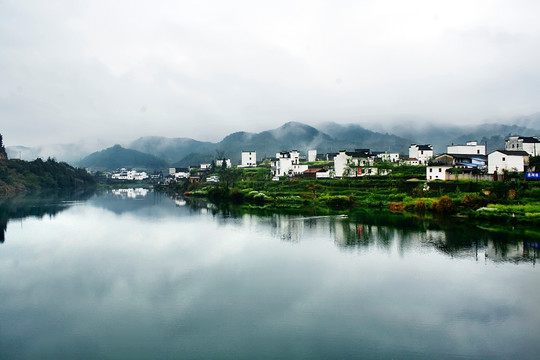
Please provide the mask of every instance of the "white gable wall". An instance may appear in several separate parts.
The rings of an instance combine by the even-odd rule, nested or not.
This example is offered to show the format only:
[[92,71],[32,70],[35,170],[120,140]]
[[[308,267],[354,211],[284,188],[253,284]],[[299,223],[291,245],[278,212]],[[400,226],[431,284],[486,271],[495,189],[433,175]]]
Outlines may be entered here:
[[505,170],[512,172],[524,172],[524,157],[517,155],[509,155],[496,151],[488,155],[488,173],[493,174],[496,172],[500,174]]
[[486,153],[486,149],[485,145],[477,145],[476,142],[472,142],[465,145],[449,145],[447,148],[447,153],[452,154],[472,154],[485,155]]

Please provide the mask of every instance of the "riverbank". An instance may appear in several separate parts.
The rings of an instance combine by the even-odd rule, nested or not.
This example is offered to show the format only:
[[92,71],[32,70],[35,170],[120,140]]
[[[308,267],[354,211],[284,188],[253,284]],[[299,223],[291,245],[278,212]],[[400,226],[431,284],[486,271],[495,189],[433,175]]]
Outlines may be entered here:
[[45,161],[39,158],[33,161],[27,161],[15,159],[0,159],[0,198],[45,190],[72,189],[82,189],[95,187],[97,183],[94,177],[86,172],[84,169],[75,168],[65,163],[59,162],[50,158]]
[[428,182],[421,180],[407,180],[402,178],[366,177],[353,179],[312,180],[293,178],[280,181],[262,181],[241,179],[233,184],[195,184],[183,183],[167,186],[158,186],[156,189],[193,197],[204,197],[217,204],[232,204],[248,211],[261,211],[306,214],[343,214],[354,215],[373,211],[404,214],[423,217],[428,216],[464,218],[479,223],[484,223],[536,225],[540,224],[540,184],[523,182],[478,182],[466,181],[444,182]]

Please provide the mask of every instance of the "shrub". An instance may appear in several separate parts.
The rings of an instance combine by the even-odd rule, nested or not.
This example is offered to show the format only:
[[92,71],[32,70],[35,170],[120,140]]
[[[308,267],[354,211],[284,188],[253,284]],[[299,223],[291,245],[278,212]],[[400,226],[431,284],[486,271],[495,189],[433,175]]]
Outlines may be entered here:
[[462,204],[464,208],[466,208],[475,210],[482,207],[486,206],[488,202],[487,198],[478,194],[467,194],[463,197]]
[[326,201],[327,206],[335,210],[341,210],[349,208],[351,205],[351,199],[349,196],[341,195],[337,195],[333,196],[329,196],[327,200]]
[[426,208],[426,205],[424,201],[420,200],[419,200],[415,203],[414,207],[414,211],[420,213],[421,213],[425,212]]
[[442,196],[439,200],[433,203],[431,207],[431,210],[439,213],[451,213],[455,211],[455,205],[453,201],[450,197],[446,196]]
[[391,202],[389,206],[390,211],[397,212],[402,212],[404,209],[403,203],[401,203]]

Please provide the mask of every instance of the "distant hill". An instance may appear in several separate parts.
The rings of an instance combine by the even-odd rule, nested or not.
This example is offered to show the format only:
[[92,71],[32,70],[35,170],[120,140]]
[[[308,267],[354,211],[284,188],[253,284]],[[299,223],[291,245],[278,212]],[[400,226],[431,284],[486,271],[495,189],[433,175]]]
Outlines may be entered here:
[[[91,165],[111,169],[122,167],[160,168],[170,166],[182,167],[210,162],[217,157],[229,157],[234,164],[239,164],[242,150],[257,151],[257,159],[275,156],[276,152],[295,149],[304,154],[310,149],[316,149],[319,154],[367,147],[373,151],[384,151],[408,154],[409,144],[432,144],[436,153],[446,152],[446,145],[459,144],[474,140],[486,145],[489,152],[504,147],[504,141],[509,135],[540,136],[540,113],[508,119],[510,125],[495,123],[468,126],[439,123],[404,121],[382,128],[383,124],[373,126],[384,130],[374,131],[356,124],[340,124],[333,122],[324,123],[315,127],[298,122],[289,122],[277,128],[256,133],[240,131],[230,134],[217,143],[200,141],[184,137],[172,138],[154,136],[142,137],[127,144],[115,152],[106,152],[99,161],[95,160],[95,153],[79,162],[84,153],[88,154],[96,150],[89,151],[94,145],[79,145],[71,144],[42,146],[30,148],[20,147],[7,147],[7,153],[10,158],[34,159],[51,157],[83,166]],[[146,158],[141,155],[127,155],[119,150],[131,149],[155,158]],[[112,161],[119,156],[124,156],[118,161]]]
[[333,148],[334,152],[345,149],[362,148],[366,148],[375,151],[397,152],[403,154],[408,153],[408,148],[414,141],[410,139],[386,133],[385,134],[368,130],[356,124],[345,124],[345,125],[329,122],[319,127],[335,140]]
[[30,147],[22,146],[10,146],[6,148],[9,159],[18,159],[30,161],[39,158],[43,159],[52,158],[56,159],[58,161],[66,162],[70,164],[74,164],[90,154],[109,145],[100,139],[95,141],[88,141],[77,144],[53,144]]
[[142,137],[126,145],[126,147],[132,149],[159,157],[169,163],[173,163],[184,157],[190,153],[207,153],[212,154],[215,150],[216,144],[209,142],[203,142],[188,138],[170,138],[154,136],[149,136],[147,137]]
[[532,136],[540,136],[540,131],[537,129],[533,129],[517,125],[508,125],[492,123],[488,123],[479,125],[465,126],[434,124],[421,125],[409,123],[396,126],[392,129],[394,133],[400,136],[411,139],[412,143],[423,144],[432,144],[436,153],[441,153],[445,152],[448,145],[457,144],[463,144],[469,141],[477,141],[481,144],[486,144],[488,152],[503,148],[505,140],[511,135]]
[[[370,148],[381,152],[386,150],[405,153],[411,141],[394,135],[383,134],[367,130],[357,125],[326,124],[324,131],[299,122],[289,122],[278,128],[257,133],[252,133],[240,131],[230,134],[218,143],[200,142],[190,139],[183,138],[175,139],[155,137],[139,139],[129,144],[129,147],[165,158],[174,166],[183,167],[212,161],[218,154],[231,159],[233,163],[239,163],[242,150],[256,151],[258,159],[275,156],[276,152],[296,149],[305,155],[309,149],[317,149],[318,153],[336,152],[342,149],[352,150],[356,148]],[[172,161],[174,155],[178,156],[176,161]]]
[[138,151],[124,148],[119,145],[114,146],[104,150],[90,154],[78,163],[78,166],[98,170],[112,170],[124,167],[127,168],[142,168],[151,170],[156,169],[163,169],[168,167],[168,163],[162,159],[155,156]]

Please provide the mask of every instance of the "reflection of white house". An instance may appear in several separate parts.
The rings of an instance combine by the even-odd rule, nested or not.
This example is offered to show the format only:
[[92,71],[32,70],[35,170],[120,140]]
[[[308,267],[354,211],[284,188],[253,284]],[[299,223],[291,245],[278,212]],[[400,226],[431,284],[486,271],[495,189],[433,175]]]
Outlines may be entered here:
[[374,175],[378,173],[378,169],[373,167],[374,158],[369,149],[357,149],[353,152],[342,150],[334,157],[334,161],[335,177],[353,176]]
[[276,153],[276,158],[271,158],[271,167],[273,176],[291,176],[303,174],[308,169],[308,165],[300,165],[300,153],[296,150],[291,150],[293,151]]
[[112,194],[118,197],[123,198],[129,198],[134,199],[144,197],[148,194],[149,190],[148,189],[140,188],[130,188],[128,189],[115,189],[111,190]]
[[522,151],[496,150],[488,155],[488,173],[491,174],[497,173],[502,174],[504,170],[511,172],[524,172],[526,166],[528,166],[529,158],[529,153]]
[[111,176],[112,179],[121,180],[139,181],[143,180],[148,179],[148,176],[146,172],[138,172],[134,169],[130,170],[126,170],[125,168],[121,168],[121,169],[114,171],[112,175]]
[[467,154],[486,155],[486,146],[484,145],[480,145],[475,141],[470,141],[463,145],[451,145],[447,146],[447,153],[452,154]]
[[256,167],[256,152],[254,151],[242,151],[241,156],[241,163],[240,167]]
[[420,165],[421,164],[427,164],[430,158],[431,159],[432,158],[434,154],[432,145],[420,145],[412,144],[409,148],[409,158],[412,159],[417,159]]
[[527,152],[530,156],[540,156],[540,140],[534,137],[510,136],[508,140],[506,140],[505,145],[505,150],[518,151],[523,151]]

